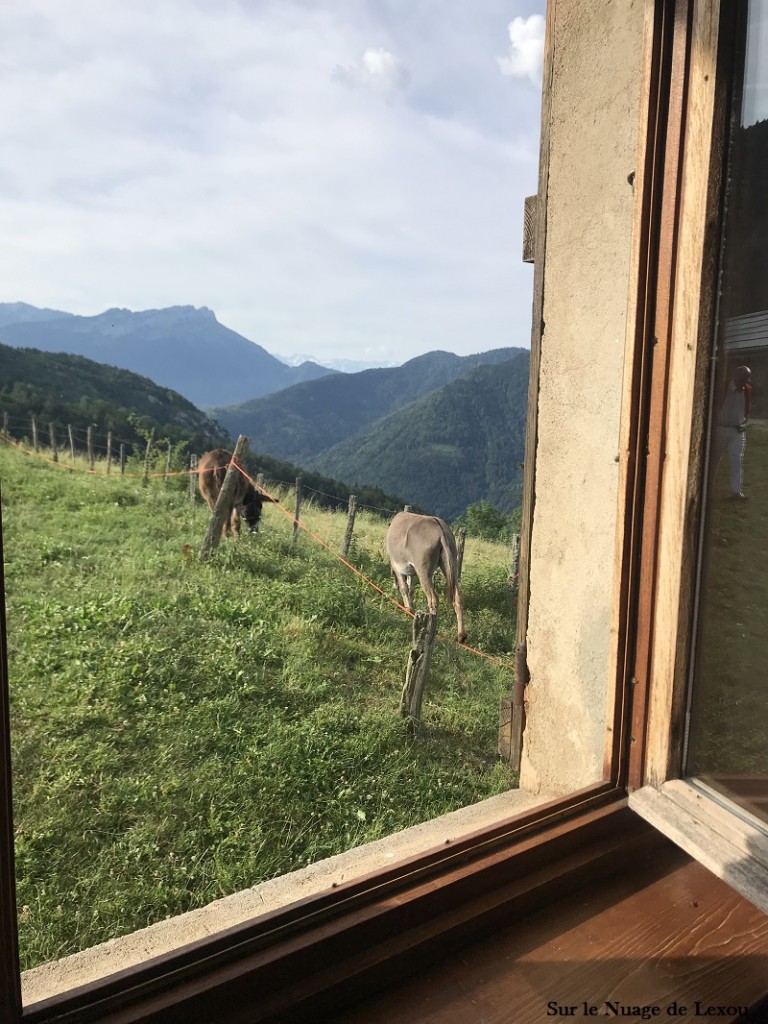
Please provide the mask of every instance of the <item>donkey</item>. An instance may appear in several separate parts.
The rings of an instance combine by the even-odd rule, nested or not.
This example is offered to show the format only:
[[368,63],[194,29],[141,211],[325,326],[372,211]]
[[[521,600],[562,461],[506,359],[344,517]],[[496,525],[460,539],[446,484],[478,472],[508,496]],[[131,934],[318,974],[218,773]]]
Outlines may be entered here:
[[[229,512],[222,529],[223,536],[240,533],[241,519],[244,516],[250,532],[256,532],[261,515],[262,504],[265,499],[242,473],[238,471]],[[232,461],[232,454],[225,449],[219,448],[203,454],[198,463],[200,492],[209,507],[213,511],[224,481],[227,469]]]
[[457,550],[454,537],[446,522],[436,517],[400,511],[392,520],[386,536],[386,547],[391,563],[393,577],[407,609],[413,612],[413,576],[416,575],[426,596],[429,612],[436,614],[438,609],[438,599],[433,583],[433,575],[439,564],[444,574],[448,599],[452,602],[456,614],[458,639],[461,644],[466,640],[463,618],[463,607],[458,578]]

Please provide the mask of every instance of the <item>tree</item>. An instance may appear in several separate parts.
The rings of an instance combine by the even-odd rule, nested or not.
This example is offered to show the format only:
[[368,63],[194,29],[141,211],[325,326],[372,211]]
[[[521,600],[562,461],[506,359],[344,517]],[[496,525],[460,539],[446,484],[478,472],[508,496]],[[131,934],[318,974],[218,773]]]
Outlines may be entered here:
[[466,529],[467,535],[491,541],[510,542],[513,534],[519,530],[520,522],[520,509],[515,509],[510,515],[498,510],[486,500],[482,500],[478,503],[470,504],[464,514],[457,519],[455,525]]

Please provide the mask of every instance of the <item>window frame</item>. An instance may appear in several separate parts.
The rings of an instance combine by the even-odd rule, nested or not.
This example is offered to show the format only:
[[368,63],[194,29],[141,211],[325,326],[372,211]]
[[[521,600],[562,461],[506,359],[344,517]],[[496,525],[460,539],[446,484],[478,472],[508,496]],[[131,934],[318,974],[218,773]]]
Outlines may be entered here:
[[[694,378],[698,396],[707,382],[701,347],[707,327],[705,276],[714,264],[711,220],[718,178],[712,135],[722,128],[722,81],[728,65],[720,0],[649,0],[646,15],[644,102],[633,252],[635,292],[630,311],[622,438],[617,580],[614,603],[615,650],[610,728],[602,782],[388,868],[225,931],[101,980],[22,1010],[16,915],[10,763],[9,704],[4,602],[0,612],[0,1023],[171,1021],[199,1019],[236,1020],[304,1019],[328,1000],[358,999],[384,982],[402,978],[492,927],[522,918],[576,883],[602,877],[636,852],[655,830],[628,808],[627,791],[675,777],[682,719],[681,684],[689,659],[690,585],[696,562],[690,527],[702,512],[698,488],[703,420],[690,393],[682,402],[683,384]],[[520,555],[519,621],[527,623],[530,536],[535,488],[536,402],[544,291],[548,154],[547,106],[554,59],[549,42],[557,0],[548,0],[535,270],[524,515]],[[714,49],[718,74],[704,88],[697,60]],[[698,174],[702,160],[689,143],[697,130],[709,138],[707,174]],[[694,280],[695,299],[682,302],[679,272]],[[673,453],[663,448],[677,423],[688,424]],[[693,347],[674,343],[681,333],[696,328],[698,341]],[[659,609],[673,612],[673,624],[665,621]]]
[[629,760],[630,807],[766,913],[768,909],[768,836],[763,829],[744,820],[739,810],[684,775],[684,758],[692,663],[696,650],[696,618],[706,496],[708,434],[713,378],[712,341],[716,327],[724,208],[722,199],[728,172],[728,142],[738,63],[743,54],[748,0],[695,0],[690,6],[682,123],[678,145],[679,175],[673,187],[674,205],[667,213],[665,228],[674,242],[659,265],[660,294],[669,296],[668,309],[658,309],[648,318],[655,359],[666,366],[651,386],[651,429],[648,434],[650,486],[645,506],[656,523],[642,540],[638,572],[646,581],[647,596],[637,611],[638,651],[633,666],[633,680],[646,697],[635,708],[632,737],[640,740]]
[[637,645],[631,672],[637,689],[648,697],[637,702],[633,718],[633,735],[637,742],[630,761],[629,787],[633,790],[647,784],[658,786],[681,775],[685,704],[687,699],[700,528],[704,502],[703,481],[711,344],[714,321],[721,220],[720,197],[725,169],[725,143],[736,24],[744,0],[723,6],[719,0],[697,0],[678,4],[679,18],[686,17],[685,70],[673,73],[678,121],[677,137],[672,140],[665,210],[661,213],[657,278],[649,290],[656,296],[655,306],[646,312],[645,336],[652,366],[649,383],[649,419],[643,443],[648,447],[643,518],[645,527],[638,555],[638,575],[644,582],[636,617]]

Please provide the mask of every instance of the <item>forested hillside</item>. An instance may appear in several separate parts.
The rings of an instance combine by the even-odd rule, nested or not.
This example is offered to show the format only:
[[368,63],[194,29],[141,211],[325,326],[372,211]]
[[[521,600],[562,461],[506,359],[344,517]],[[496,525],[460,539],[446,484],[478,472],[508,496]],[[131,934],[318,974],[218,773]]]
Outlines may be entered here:
[[526,350],[507,348],[463,357],[446,352],[431,352],[413,359],[399,367],[366,370],[355,374],[339,374],[296,385],[275,394],[234,406],[212,409],[211,413],[231,434],[244,433],[251,437],[256,447],[274,456],[307,464],[315,457],[365,427],[411,402],[436,390],[477,366],[502,363]]
[[[0,415],[8,414],[11,435],[20,438],[29,435],[32,415],[36,417],[46,440],[51,421],[62,443],[68,424],[81,433],[91,425],[102,440],[110,430],[116,439],[143,450],[147,435],[154,429],[154,438],[167,440],[178,446],[186,441],[185,452],[199,454],[214,447],[232,447],[232,440],[225,430],[181,396],[131,372],[100,364],[78,356],[40,352],[32,349],[18,349],[0,344]],[[261,454],[252,443],[245,461],[252,474],[263,472],[268,480],[292,484],[301,475],[303,486],[317,505],[330,508],[346,507],[351,489],[347,482],[330,478],[319,472]],[[359,503],[386,513],[398,510],[405,502],[401,497],[386,493],[376,485],[356,488]]]
[[483,500],[508,513],[519,504],[525,436],[529,354],[525,352],[499,365],[478,367],[462,377],[355,434],[311,461],[321,471],[343,478],[352,484],[363,482],[406,495],[409,500],[450,519],[463,513],[469,505]]
[[[45,433],[53,422],[61,444],[68,424],[83,432],[90,425],[104,441],[109,430],[115,440],[143,447],[148,433],[196,454],[217,446],[230,447],[239,432],[250,440],[249,470],[292,484],[299,475],[318,503],[330,507],[345,506],[352,490],[360,503],[389,513],[407,503],[419,510],[452,519],[464,513],[469,505],[483,501],[510,513],[519,503],[527,391],[528,351],[511,349],[462,358],[446,353],[433,353],[396,368],[329,377],[263,400],[259,417],[221,425],[178,394],[136,374],[77,356],[0,345],[0,413],[7,413],[13,436],[29,436],[31,415]],[[293,424],[303,453],[293,457],[275,454],[274,436],[289,433]],[[435,383],[447,377],[454,377],[442,387]],[[270,408],[270,418],[263,419],[264,408]]]
[[13,434],[28,430],[31,415],[35,415],[46,430],[50,421],[62,428],[69,424],[82,430],[92,424],[100,435],[111,431],[123,441],[142,442],[146,433],[154,428],[156,437],[163,437],[175,443],[186,439],[191,450],[199,452],[229,442],[226,432],[208,416],[176,392],[160,387],[147,378],[79,356],[16,348],[0,344],[0,412],[9,414]]

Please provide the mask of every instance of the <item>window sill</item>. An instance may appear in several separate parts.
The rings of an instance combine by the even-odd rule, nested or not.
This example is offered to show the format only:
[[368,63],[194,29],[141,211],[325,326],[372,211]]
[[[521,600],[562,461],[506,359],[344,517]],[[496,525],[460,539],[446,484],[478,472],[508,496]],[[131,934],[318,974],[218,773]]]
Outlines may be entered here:
[[669,780],[658,789],[648,785],[630,794],[629,807],[761,910],[768,914],[768,835],[761,829],[742,819],[693,783],[686,780]]
[[602,783],[561,800],[529,810],[391,866],[208,937],[97,981],[24,1007],[24,1021],[37,1024],[55,1019],[61,1024],[81,1024],[85,1020],[114,1024],[170,1024],[199,1019],[231,1024],[318,1019],[418,971],[483,934],[521,920],[579,886],[619,869],[630,856],[646,855],[660,835],[628,808],[625,795],[609,783]]
[[111,975],[215,934],[344,884],[368,874],[388,868],[400,861],[454,841],[460,837],[541,805],[552,798],[540,794],[536,796],[521,790],[511,791],[405,830],[392,836],[365,845],[213,902],[205,907],[153,924],[143,929],[34,968],[22,974],[22,1001],[27,1010],[42,1001],[107,978]]

